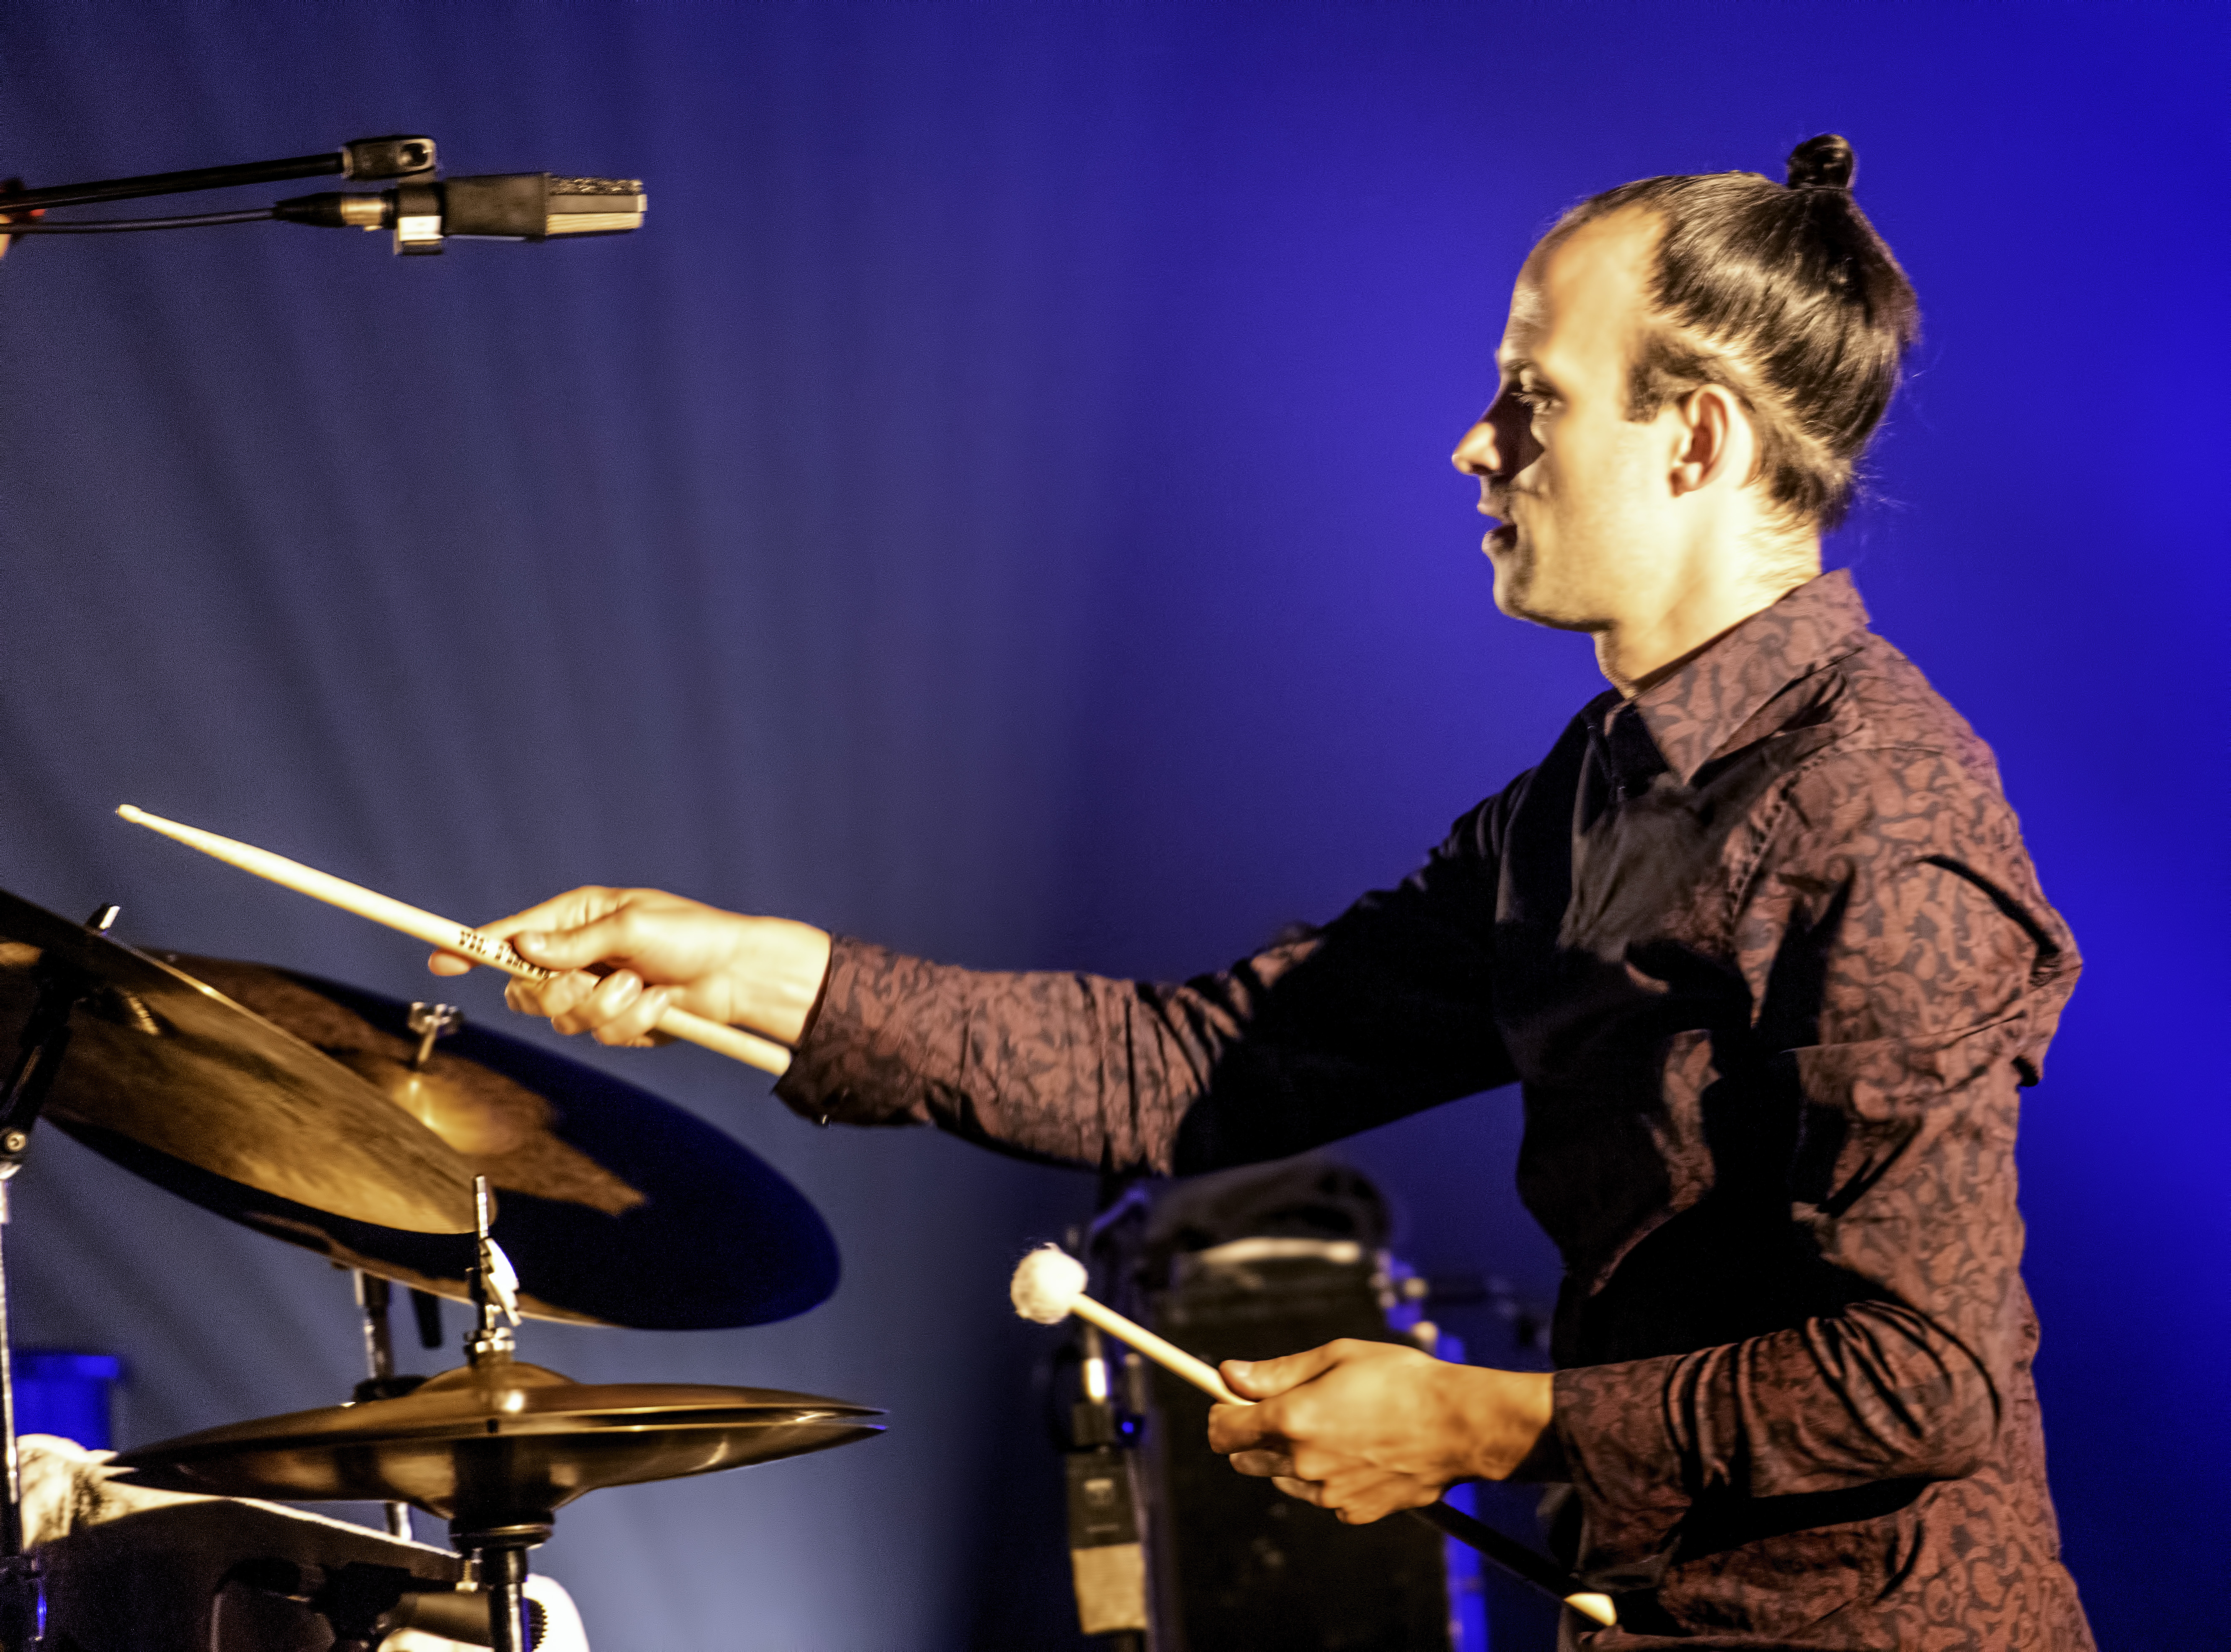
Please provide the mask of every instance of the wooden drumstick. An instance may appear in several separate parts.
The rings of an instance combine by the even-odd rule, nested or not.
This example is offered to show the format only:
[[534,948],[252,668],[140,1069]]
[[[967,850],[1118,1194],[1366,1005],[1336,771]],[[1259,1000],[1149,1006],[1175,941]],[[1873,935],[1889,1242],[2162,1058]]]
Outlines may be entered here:
[[[133,805],[118,807],[118,815],[244,871],[435,946],[528,980],[547,981],[560,974],[527,962],[506,942],[260,848],[146,813]],[[779,1076],[787,1070],[792,1053],[786,1046],[761,1036],[670,1007],[659,1020],[658,1030]]]
[[[1073,1313],[1225,1404],[1251,1404],[1230,1388],[1217,1369],[1085,1294],[1088,1273],[1082,1263],[1051,1242],[1025,1255],[1011,1280],[1011,1299],[1018,1315],[1050,1325]],[[1406,1512],[1480,1552],[1518,1578],[1561,1600],[1568,1607],[1602,1626],[1616,1625],[1615,1610],[1609,1596],[1584,1589],[1554,1562],[1443,1501]]]

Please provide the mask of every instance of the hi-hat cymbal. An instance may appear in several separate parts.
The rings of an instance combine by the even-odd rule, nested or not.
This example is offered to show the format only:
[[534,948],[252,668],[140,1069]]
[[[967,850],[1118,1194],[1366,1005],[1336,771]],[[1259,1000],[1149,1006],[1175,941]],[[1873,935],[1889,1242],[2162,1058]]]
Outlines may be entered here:
[[[260,964],[165,953],[167,961],[345,1066],[454,1149],[469,1172],[487,1175],[500,1196],[494,1233],[518,1268],[521,1311],[536,1317],[647,1329],[715,1329],[766,1323],[805,1312],[833,1292],[840,1273],[835,1241],[811,1203],[775,1169],[724,1132],[652,1094],[569,1059],[469,1022],[436,1043],[422,1070],[405,1002]],[[472,1241],[393,1231],[271,1199],[231,1183],[138,1162],[126,1149],[111,1156],[206,1208],[349,1266],[462,1301],[474,1255]]]
[[470,1172],[457,1152],[360,1076],[188,975],[0,891],[0,1054],[11,1057],[41,990],[43,973],[66,969],[84,988],[44,1113],[60,1127],[114,1157],[128,1151],[146,1165],[175,1167],[180,1175],[240,1188],[258,1197],[413,1236],[469,1234],[474,1224]]
[[543,1367],[498,1358],[444,1372],[405,1396],[289,1414],[204,1431],[123,1454],[116,1466],[135,1470],[134,1483],[169,1489],[278,1500],[404,1501],[466,1529],[546,1525],[555,1510],[592,1489],[708,1473],[828,1448],[881,1433],[880,1409],[799,1393],[697,1384],[577,1384]]

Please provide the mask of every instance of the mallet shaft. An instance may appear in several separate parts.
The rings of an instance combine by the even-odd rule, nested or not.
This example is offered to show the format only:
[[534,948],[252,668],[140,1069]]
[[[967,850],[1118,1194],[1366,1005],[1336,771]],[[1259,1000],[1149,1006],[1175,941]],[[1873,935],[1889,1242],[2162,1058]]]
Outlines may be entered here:
[[1129,1345],[1172,1372],[1224,1403],[1249,1404],[1227,1386],[1217,1369],[1090,1297],[1079,1295],[1070,1312]]
[[[1577,1589],[1575,1579],[1546,1558],[1443,1501],[1406,1512],[1448,1536],[1475,1549],[1522,1580],[1560,1599],[1567,1606],[1599,1624],[1614,1627],[1617,1619],[1612,1601],[1603,1593]],[[1231,1390],[1217,1369],[1089,1296],[1078,1294],[1070,1311],[1224,1403],[1251,1404]]]

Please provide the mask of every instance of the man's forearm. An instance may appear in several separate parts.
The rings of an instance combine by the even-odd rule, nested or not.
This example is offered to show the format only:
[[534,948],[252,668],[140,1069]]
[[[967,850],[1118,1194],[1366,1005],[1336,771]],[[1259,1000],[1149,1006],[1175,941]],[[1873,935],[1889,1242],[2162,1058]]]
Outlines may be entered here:
[[1909,1308],[1871,1302],[1799,1327],[1695,1352],[1556,1372],[1554,1430],[1573,1481],[1591,1509],[1591,1536],[1606,1558],[1625,1564],[1658,1551],[1700,1493],[1757,1498],[1841,1490],[1884,1480],[1955,1479],[1971,1474],[1989,1451],[1998,1426],[1998,1386],[1954,1336]]
[[805,1117],[857,1124],[934,1124],[956,1134],[1061,1160],[1168,1171],[1177,1127],[1213,1063],[1214,1043],[1233,1028],[1207,1029],[1174,1020],[1137,984],[1077,975],[983,972],[931,962],[842,936],[833,943],[818,1009],[777,1095]]
[[813,1026],[775,1093],[805,1117],[857,1124],[934,1123],[956,1134],[1065,1161],[1180,1175],[1288,1156],[1504,1080],[1509,1072],[1499,1042],[1471,1036],[1474,1023],[1438,1038],[1408,1037],[1407,1018],[1430,1017],[1433,1008],[1384,990],[1374,999],[1349,990],[1355,975],[1376,968],[1381,943],[1362,948],[1339,925],[1180,985],[1122,981],[1075,973],[977,971],[927,962],[858,941],[837,940]]

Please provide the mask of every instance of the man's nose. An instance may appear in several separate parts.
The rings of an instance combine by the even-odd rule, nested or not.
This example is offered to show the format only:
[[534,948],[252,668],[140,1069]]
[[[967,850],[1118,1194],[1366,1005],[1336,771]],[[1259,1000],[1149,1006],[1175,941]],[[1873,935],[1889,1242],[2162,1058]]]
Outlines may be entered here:
[[1500,458],[1491,413],[1484,415],[1464,433],[1452,456],[1452,463],[1459,472],[1470,476],[1486,477],[1493,476],[1500,470]]
[[1526,470],[1542,453],[1542,445],[1533,429],[1529,410],[1514,394],[1503,392],[1462,437],[1452,458],[1458,471],[1490,481],[1506,481]]

